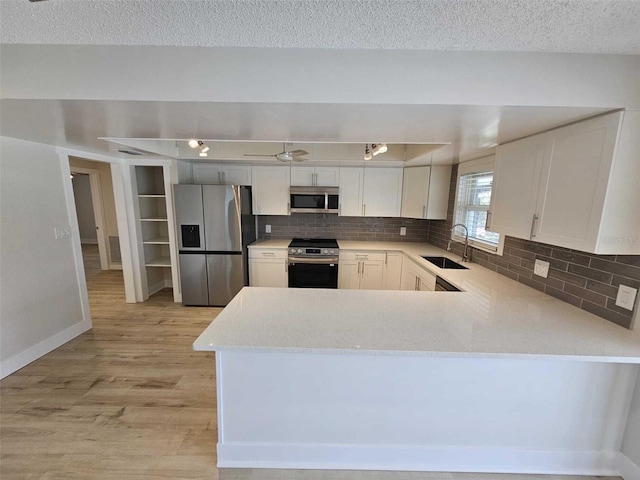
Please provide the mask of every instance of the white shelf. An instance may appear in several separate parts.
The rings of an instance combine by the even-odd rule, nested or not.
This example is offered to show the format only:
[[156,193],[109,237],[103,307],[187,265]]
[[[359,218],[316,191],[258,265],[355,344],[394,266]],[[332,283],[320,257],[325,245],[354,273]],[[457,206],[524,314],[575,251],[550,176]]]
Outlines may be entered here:
[[145,266],[150,267],[171,267],[171,262],[170,257],[158,257],[146,263]]
[[167,218],[157,217],[151,217],[149,218],[141,218],[140,221],[145,222],[167,222]]
[[151,238],[143,241],[144,244],[169,244],[169,238],[167,237],[157,237],[155,238]]
[[166,197],[165,194],[139,194],[138,197],[141,198],[164,198]]

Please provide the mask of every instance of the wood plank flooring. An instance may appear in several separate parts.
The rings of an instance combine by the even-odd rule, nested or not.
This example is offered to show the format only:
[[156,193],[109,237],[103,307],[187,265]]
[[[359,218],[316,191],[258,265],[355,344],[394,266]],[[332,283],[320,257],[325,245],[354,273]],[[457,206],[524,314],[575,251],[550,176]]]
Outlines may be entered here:
[[126,304],[121,271],[100,271],[96,246],[85,246],[83,250],[93,323],[93,329],[38,360],[0,382],[0,480],[158,480],[162,479],[255,480],[512,480],[584,480],[597,477],[579,477],[455,474],[442,473],[217,469],[215,448],[217,437],[215,401],[215,368],[213,354],[192,351],[191,343],[219,312],[218,308],[189,308],[173,303],[171,291],[162,291],[143,304]]

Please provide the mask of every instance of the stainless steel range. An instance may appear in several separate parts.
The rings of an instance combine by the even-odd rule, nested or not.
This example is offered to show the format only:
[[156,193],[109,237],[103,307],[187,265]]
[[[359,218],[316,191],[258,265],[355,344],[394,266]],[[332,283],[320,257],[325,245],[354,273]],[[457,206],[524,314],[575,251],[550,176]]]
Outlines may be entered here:
[[288,269],[289,287],[298,288],[325,288],[336,289],[338,282],[338,270],[339,248],[336,239],[310,239],[294,238],[289,245],[288,261],[289,265]]

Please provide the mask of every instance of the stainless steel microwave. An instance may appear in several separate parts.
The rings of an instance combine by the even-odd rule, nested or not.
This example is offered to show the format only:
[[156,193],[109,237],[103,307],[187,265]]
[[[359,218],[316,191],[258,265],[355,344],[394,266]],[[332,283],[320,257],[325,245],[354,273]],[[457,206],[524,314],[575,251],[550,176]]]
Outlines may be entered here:
[[290,213],[339,213],[339,187],[290,187]]

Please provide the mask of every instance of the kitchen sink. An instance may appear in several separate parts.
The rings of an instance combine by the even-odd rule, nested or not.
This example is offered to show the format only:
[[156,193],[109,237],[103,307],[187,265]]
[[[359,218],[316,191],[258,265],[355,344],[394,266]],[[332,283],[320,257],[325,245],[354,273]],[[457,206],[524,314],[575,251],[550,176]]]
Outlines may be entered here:
[[445,269],[466,269],[468,268],[456,262],[449,259],[449,258],[441,256],[422,256],[422,258],[439,267]]

